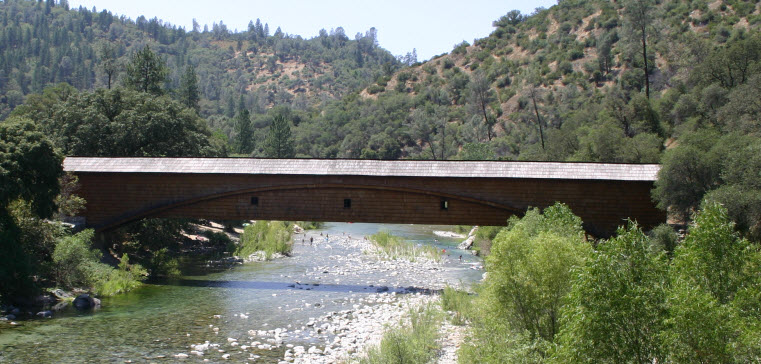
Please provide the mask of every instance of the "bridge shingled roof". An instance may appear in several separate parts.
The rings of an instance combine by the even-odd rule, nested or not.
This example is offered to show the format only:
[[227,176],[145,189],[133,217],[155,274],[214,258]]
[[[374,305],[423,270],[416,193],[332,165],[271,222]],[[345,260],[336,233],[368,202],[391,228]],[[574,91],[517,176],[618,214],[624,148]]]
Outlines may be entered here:
[[327,175],[425,177],[509,178],[642,181],[655,181],[661,165],[653,164],[622,164],[546,162],[490,161],[439,161],[381,160],[317,159],[263,159],[241,158],[112,158],[90,157],[67,157],[64,161],[64,171],[84,173],[171,173],[226,174],[293,175]]

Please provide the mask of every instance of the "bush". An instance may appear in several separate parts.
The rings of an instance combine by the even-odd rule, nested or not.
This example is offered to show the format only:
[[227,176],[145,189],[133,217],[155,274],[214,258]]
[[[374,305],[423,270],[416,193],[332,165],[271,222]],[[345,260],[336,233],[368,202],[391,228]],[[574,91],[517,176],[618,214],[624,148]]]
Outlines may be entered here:
[[662,253],[654,253],[646,235],[631,222],[629,228],[619,228],[618,236],[600,243],[595,257],[582,267],[570,293],[561,323],[563,327],[558,338],[558,357],[561,362],[584,362],[643,363],[662,362],[662,348],[658,337],[661,331],[666,312],[666,285],[667,263]]
[[[758,312],[758,298],[761,294],[759,278],[761,274],[758,247],[752,245],[737,233],[726,209],[716,203],[707,203],[698,214],[683,243],[676,249],[670,275],[673,286],[670,296],[670,316],[664,336],[672,361],[677,362],[751,362],[756,360],[761,349],[758,327],[761,322]],[[743,340],[742,334],[750,332],[751,341]]]
[[437,342],[440,317],[441,313],[431,307],[421,308],[422,311],[410,310],[409,319],[409,324],[402,322],[395,328],[385,333],[379,347],[371,348],[366,359],[360,360],[360,363],[367,364],[408,363],[426,363],[435,358],[439,347]]
[[93,274],[93,269],[95,265],[99,264],[102,254],[96,249],[90,249],[90,242],[94,234],[94,230],[88,229],[74,235],[62,237],[57,242],[52,257],[52,269],[57,285],[65,288],[84,287],[89,287],[95,282],[95,278]]
[[207,230],[202,233],[205,237],[209,239],[209,245],[215,247],[225,247],[225,251],[232,252],[236,250],[235,244],[226,233],[220,232]]
[[494,239],[491,252],[486,261],[488,276],[485,282],[485,295],[491,300],[492,304],[499,307],[503,317],[518,331],[525,331],[532,337],[539,337],[551,343],[559,328],[557,319],[575,276],[574,269],[582,264],[592,251],[590,245],[585,241],[580,218],[574,215],[568,207],[559,203],[545,209],[543,213],[536,209],[529,210],[522,219],[512,217],[508,223],[508,227],[502,230]]
[[240,238],[240,243],[234,255],[246,257],[258,251],[264,251],[268,260],[273,254],[278,253],[286,255],[290,254],[292,248],[291,239],[292,230],[287,224],[281,221],[273,221],[269,222],[260,220],[252,225],[245,227],[244,232]]
[[462,325],[466,323],[467,318],[470,313],[469,309],[474,299],[466,292],[457,290],[448,286],[444,288],[441,297],[441,303],[443,310],[453,312],[454,315],[451,320],[452,324],[457,325]]
[[373,84],[375,85],[372,85],[367,88],[367,92],[372,95],[375,94],[385,91],[385,87],[379,85]]
[[399,259],[405,259],[413,262],[421,258],[437,261],[441,260],[441,254],[436,247],[428,245],[420,245],[418,246],[399,237],[394,236],[387,232],[382,231],[370,236],[370,240],[379,251],[380,254],[386,258],[394,260]]
[[669,257],[673,256],[674,251],[678,243],[678,236],[672,227],[667,224],[661,224],[654,228],[649,234],[649,236],[653,246],[657,249],[665,252]]
[[148,276],[148,272],[138,264],[129,265],[129,257],[124,253],[117,270],[105,264],[99,263],[93,267],[94,274],[97,278],[94,286],[94,290],[98,295],[105,296],[112,296],[121,293],[127,292],[142,285],[142,281]]

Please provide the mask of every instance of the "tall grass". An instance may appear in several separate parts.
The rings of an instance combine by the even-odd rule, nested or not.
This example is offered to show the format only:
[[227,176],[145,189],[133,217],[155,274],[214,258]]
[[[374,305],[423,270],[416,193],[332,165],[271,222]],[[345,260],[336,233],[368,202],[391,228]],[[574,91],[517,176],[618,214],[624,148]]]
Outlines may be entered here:
[[281,221],[258,221],[255,223],[245,227],[244,231],[240,238],[240,242],[235,252],[235,255],[246,257],[259,251],[264,251],[268,260],[273,254],[277,253],[289,255],[292,249],[291,238],[292,231],[288,225]]
[[361,359],[360,364],[413,363],[427,363],[436,357],[439,346],[437,342],[439,336],[438,331],[441,320],[441,311],[431,306],[411,309],[409,313],[409,322],[402,321],[394,328],[385,333],[379,346],[370,348],[367,358]]
[[420,258],[436,261],[441,261],[441,254],[436,247],[425,245],[418,246],[399,237],[392,235],[388,232],[382,231],[370,236],[370,240],[374,245],[379,250],[380,254],[390,259],[405,259],[413,262]]
[[441,297],[441,303],[443,310],[452,312],[451,322],[455,325],[464,325],[468,320],[468,316],[472,314],[470,309],[473,303],[473,297],[468,292],[457,290],[448,286],[444,288]]
[[118,269],[114,269],[109,266],[104,264],[100,264],[94,268],[95,275],[98,277],[94,285],[94,290],[97,295],[104,296],[112,296],[121,293],[127,292],[142,285],[142,281],[148,276],[148,271],[138,264],[134,264],[130,265],[128,255],[124,254],[119,264]]

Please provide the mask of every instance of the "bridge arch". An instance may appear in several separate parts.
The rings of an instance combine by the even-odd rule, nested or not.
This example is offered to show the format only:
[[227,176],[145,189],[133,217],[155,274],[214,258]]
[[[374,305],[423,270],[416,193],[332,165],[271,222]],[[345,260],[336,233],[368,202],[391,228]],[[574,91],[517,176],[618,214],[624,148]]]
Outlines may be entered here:
[[[346,191],[368,192],[376,196],[381,192],[390,193],[403,198],[411,196],[427,197],[432,201],[427,207],[447,213],[458,208],[463,208],[458,203],[471,207],[489,208],[500,216],[505,216],[499,223],[504,225],[507,217],[514,215],[521,216],[526,211],[506,204],[465,196],[443,192],[393,186],[323,183],[321,184],[307,184],[258,187],[200,195],[178,201],[170,201],[127,213],[96,227],[97,231],[104,231],[111,230],[140,219],[156,217],[180,217],[211,218],[203,212],[209,203],[227,199],[237,199],[241,201],[250,201],[251,196],[257,199],[257,207],[267,202],[258,200],[262,196],[276,196],[282,192],[299,193],[324,196],[326,191],[334,191],[338,194],[356,196]],[[257,215],[256,211],[247,216],[225,217],[230,220],[249,219],[276,219],[266,214]],[[369,219],[354,215],[353,222],[389,222]],[[289,220],[310,221],[334,221],[316,216],[311,219],[299,219],[289,218]],[[333,198],[333,205],[340,205],[340,199]],[[409,223],[409,220],[399,220],[398,223]],[[353,200],[356,207],[357,200]],[[446,202],[446,206],[441,205]]]
[[246,219],[367,222],[460,225],[504,225],[509,216],[522,214],[529,207],[547,207],[558,201],[565,203],[584,221],[586,230],[598,236],[609,236],[630,217],[646,229],[665,222],[665,213],[656,207],[650,196],[660,165],[486,161],[408,161],[218,158],[104,158],[66,157],[63,169],[78,176],[81,187],[79,193],[88,203],[82,215],[88,226],[102,231],[144,217],[179,217],[242,220]]

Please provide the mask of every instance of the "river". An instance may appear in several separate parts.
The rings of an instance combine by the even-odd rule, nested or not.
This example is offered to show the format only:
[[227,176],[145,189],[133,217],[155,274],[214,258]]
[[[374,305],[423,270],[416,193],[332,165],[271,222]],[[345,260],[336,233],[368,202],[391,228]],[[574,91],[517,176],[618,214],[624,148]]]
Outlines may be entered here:
[[[295,346],[323,348],[336,338],[330,332],[316,333],[311,324],[320,317],[337,312],[347,312],[409,295],[427,294],[446,285],[468,286],[481,278],[480,259],[455,248],[461,240],[433,236],[433,231],[447,228],[430,226],[408,225],[329,223],[322,229],[294,235],[293,257],[236,266],[230,269],[145,285],[129,293],[103,299],[103,307],[95,312],[81,313],[69,308],[55,314],[54,318],[18,321],[17,327],[0,322],[0,363],[139,363],[162,362],[225,362],[226,357],[236,362],[279,362],[288,348]],[[369,267],[358,263],[369,259],[357,247],[363,238],[379,231],[387,231],[419,244],[432,244],[448,252],[437,267],[414,266],[383,262]],[[202,354],[180,359],[196,345],[208,342],[211,346]],[[276,329],[284,332],[274,340],[263,334]],[[315,238],[315,244],[309,244],[309,237]]]

